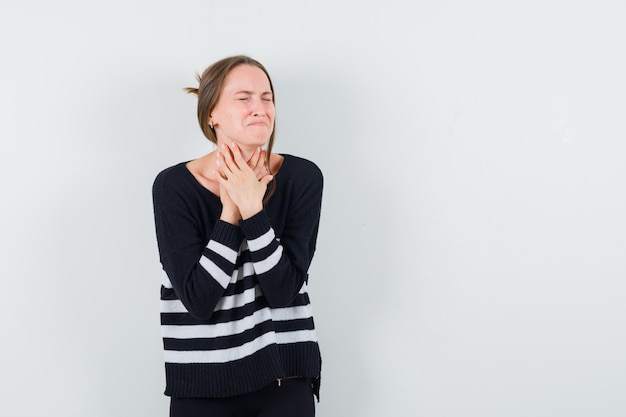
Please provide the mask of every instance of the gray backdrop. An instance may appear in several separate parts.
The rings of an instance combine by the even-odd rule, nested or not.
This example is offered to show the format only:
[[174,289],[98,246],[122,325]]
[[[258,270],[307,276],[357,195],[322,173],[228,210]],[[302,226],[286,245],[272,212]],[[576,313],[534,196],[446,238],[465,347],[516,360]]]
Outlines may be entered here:
[[181,91],[210,63],[231,54],[246,53],[264,62],[274,79],[277,98],[277,151],[308,157],[324,170],[326,185],[318,250],[311,271],[310,287],[324,359],[323,384],[318,416],[498,416],[626,416],[626,263],[625,181],[626,177],[626,2],[617,1],[243,1],[81,1],[5,0],[0,3],[0,193],[0,266],[2,275],[0,393],[3,416],[167,416],[158,305],[160,273],[152,216],[151,184],[160,169],[211,151],[195,120],[195,99]]

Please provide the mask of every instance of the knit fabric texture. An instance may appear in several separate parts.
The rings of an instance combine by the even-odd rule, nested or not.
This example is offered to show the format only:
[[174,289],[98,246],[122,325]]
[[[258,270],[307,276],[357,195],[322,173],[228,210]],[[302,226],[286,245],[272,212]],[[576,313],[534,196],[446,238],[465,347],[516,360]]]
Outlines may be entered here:
[[201,185],[182,162],[158,173],[153,185],[154,214],[159,254],[164,273],[161,284],[161,316],[166,378],[165,395],[176,397],[200,397],[213,398],[234,396],[255,391],[281,378],[298,376],[311,378],[314,392],[319,399],[321,360],[307,288],[309,266],[314,255],[320,217],[323,183],[322,173],[312,161],[290,155],[284,155],[284,161],[274,179],[276,186],[274,194],[261,212],[235,225],[220,220],[221,199]]

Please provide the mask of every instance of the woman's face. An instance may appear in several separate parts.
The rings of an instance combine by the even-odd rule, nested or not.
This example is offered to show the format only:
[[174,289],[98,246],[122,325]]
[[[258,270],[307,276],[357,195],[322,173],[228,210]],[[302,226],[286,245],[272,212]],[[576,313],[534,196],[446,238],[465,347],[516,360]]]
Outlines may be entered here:
[[259,67],[243,64],[238,66],[231,70],[227,76],[219,99],[212,111],[210,118],[219,144],[235,142],[245,148],[253,149],[266,144],[270,137],[274,127],[275,110],[273,100],[273,96],[268,78]]

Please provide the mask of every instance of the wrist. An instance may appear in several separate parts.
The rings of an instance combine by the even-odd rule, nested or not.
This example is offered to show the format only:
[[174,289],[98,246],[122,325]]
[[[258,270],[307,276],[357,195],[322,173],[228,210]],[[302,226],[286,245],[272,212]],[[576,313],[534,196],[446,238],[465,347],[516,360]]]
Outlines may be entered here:
[[241,216],[238,211],[227,210],[223,210],[220,216],[220,220],[235,225],[237,225],[241,219]]
[[240,208],[241,218],[245,220],[257,214],[263,209],[263,206],[260,202],[259,204],[255,204],[248,207],[242,207]]

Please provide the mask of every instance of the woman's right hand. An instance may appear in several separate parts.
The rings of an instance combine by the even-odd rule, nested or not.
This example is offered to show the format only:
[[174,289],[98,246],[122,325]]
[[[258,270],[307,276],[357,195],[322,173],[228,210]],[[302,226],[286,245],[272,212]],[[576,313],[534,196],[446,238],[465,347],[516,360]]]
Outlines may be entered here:
[[[263,207],[262,202],[268,183],[273,179],[273,175],[265,174],[260,170],[261,179],[257,178],[257,172],[252,168],[248,164],[243,158],[237,144],[234,143],[230,145],[222,145],[222,150],[218,154],[218,173],[217,178],[220,185],[220,189],[224,191],[237,208],[241,218],[248,218],[261,211]],[[258,160],[254,167],[259,165]]]
[[[241,218],[239,210],[230,197],[222,185],[220,185],[220,197],[223,207],[221,219],[230,223],[236,224]],[[267,152],[259,146],[255,151],[251,158],[247,161],[247,165],[253,170],[258,180],[260,180],[264,177],[269,174],[268,164],[266,156]],[[221,163],[221,157],[218,152],[218,167]]]
[[[232,200],[222,182],[219,187],[219,194],[222,205],[222,209],[220,217],[220,220],[224,221],[231,224],[237,224],[241,219],[241,215],[237,206]],[[221,176],[219,170],[223,165],[223,160],[221,155],[218,151],[217,158],[217,164],[218,170],[215,172],[216,176]]]
[[223,185],[220,184],[220,199],[222,203],[222,211],[220,216],[220,220],[227,222],[234,225],[238,224],[241,219],[241,215],[238,208],[231,199]]

